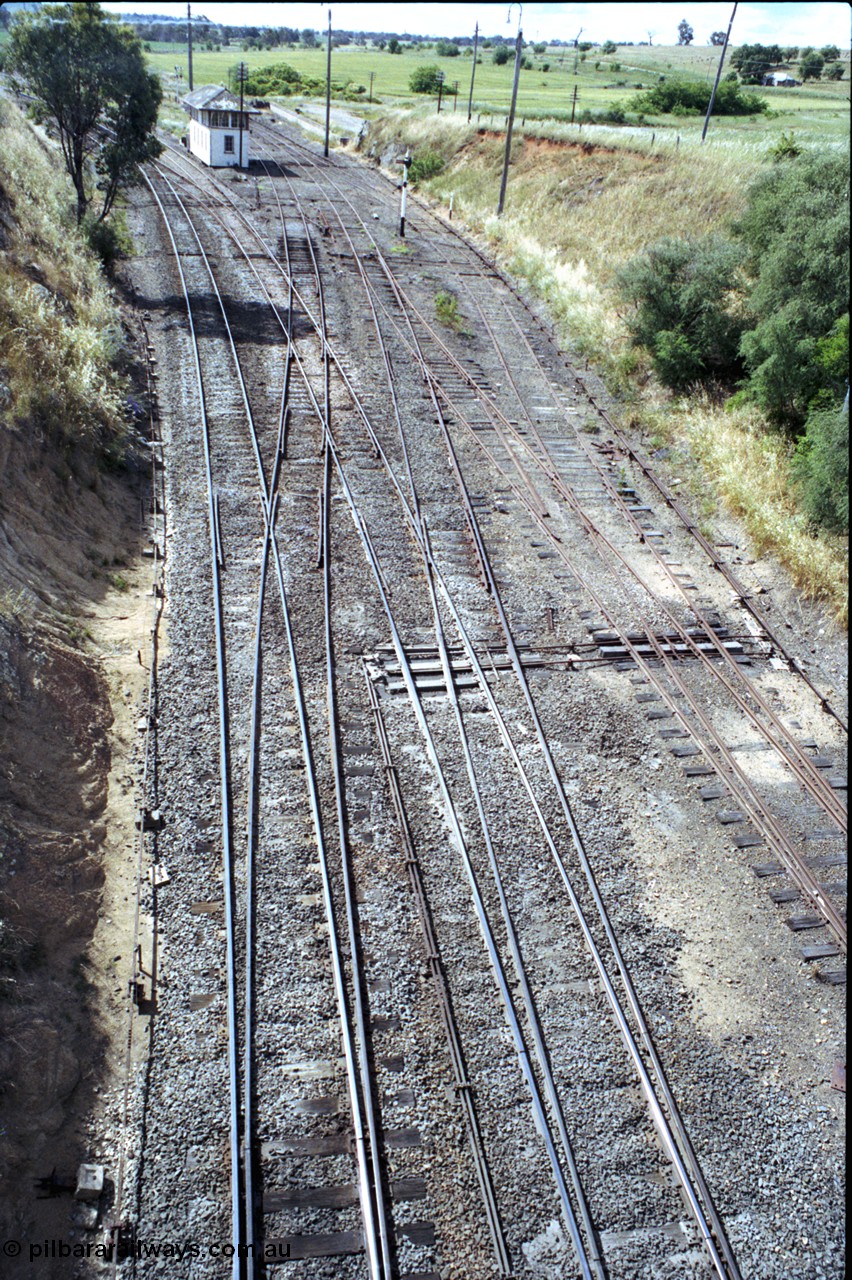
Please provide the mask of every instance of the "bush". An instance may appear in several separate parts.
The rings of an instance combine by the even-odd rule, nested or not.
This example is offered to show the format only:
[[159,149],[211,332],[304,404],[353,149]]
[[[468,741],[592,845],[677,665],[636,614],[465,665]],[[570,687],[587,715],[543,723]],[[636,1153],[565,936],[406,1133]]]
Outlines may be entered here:
[[610,40],[607,40],[601,47],[601,53],[606,56],[609,56],[617,52],[618,46]]
[[282,62],[256,69],[248,76],[245,82],[245,90],[247,94],[262,97],[273,95],[286,96],[291,92],[293,86],[301,86],[302,78],[299,72],[289,64]]
[[[629,105],[631,109],[653,114],[673,114],[677,108],[677,114],[705,113],[710,102],[711,88],[709,84],[697,82],[688,82],[671,79],[662,82],[633,99]],[[766,112],[767,102],[756,94],[744,93],[733,83],[723,81],[718,88],[714,104],[714,115],[752,115]]]
[[792,467],[806,512],[815,523],[835,533],[848,533],[849,416],[847,407],[813,411],[808,417],[804,434],[797,447]]
[[458,57],[460,53],[459,47],[454,43],[442,40],[440,40],[436,43],[435,50],[437,56],[444,57]]
[[409,78],[409,87],[413,93],[431,94],[437,93],[441,83],[442,74],[438,65],[427,65],[416,69]]
[[495,65],[504,65],[509,62],[512,55],[510,46],[502,44],[495,47],[492,56],[492,60]]
[[409,180],[413,183],[425,181],[439,174],[444,167],[444,162],[441,156],[432,150],[427,149],[414,154],[409,170]]
[[81,228],[84,239],[100,260],[106,274],[110,279],[113,275],[116,262],[132,253],[133,243],[123,213],[115,211],[107,220],[100,220],[91,214],[87,214],[83,221]]
[[748,253],[748,267],[755,281],[747,305],[755,326],[742,339],[742,352],[749,375],[748,392],[778,425],[795,432],[802,428],[815,395],[830,388],[838,395],[847,373],[838,374],[829,352],[848,341],[848,318],[849,242],[848,156],[831,153],[805,153],[765,172],[750,189],[747,209],[736,229]]
[[626,321],[636,345],[643,345],[650,351],[655,369],[665,385],[680,389],[705,378],[730,379],[738,370],[738,351],[743,322],[730,306],[731,296],[738,283],[742,252],[738,246],[716,235],[697,240],[666,238],[624,266],[617,275],[617,287],[622,297],[635,308]]
[[579,124],[610,124],[621,125],[626,123],[627,117],[623,108],[616,103],[612,106],[596,112],[585,108],[578,116]]
[[840,81],[843,77],[844,69],[842,63],[838,62],[826,67],[823,73],[823,78],[832,81]]

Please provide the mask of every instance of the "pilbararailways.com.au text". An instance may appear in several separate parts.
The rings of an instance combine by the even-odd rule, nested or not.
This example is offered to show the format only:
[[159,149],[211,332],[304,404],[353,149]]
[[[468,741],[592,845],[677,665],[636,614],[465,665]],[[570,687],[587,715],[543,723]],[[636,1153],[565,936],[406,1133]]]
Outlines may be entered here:
[[271,1241],[264,1244],[236,1246],[229,1242],[169,1241],[134,1238],[118,1241],[91,1241],[77,1242],[54,1238],[49,1238],[36,1242],[5,1240],[0,1245],[0,1258],[27,1257],[30,1262],[63,1258],[94,1258],[108,1261],[134,1258],[139,1260],[160,1259],[182,1262],[188,1259],[208,1258],[230,1260],[236,1256],[270,1261],[287,1259],[290,1255],[290,1245],[284,1241]]

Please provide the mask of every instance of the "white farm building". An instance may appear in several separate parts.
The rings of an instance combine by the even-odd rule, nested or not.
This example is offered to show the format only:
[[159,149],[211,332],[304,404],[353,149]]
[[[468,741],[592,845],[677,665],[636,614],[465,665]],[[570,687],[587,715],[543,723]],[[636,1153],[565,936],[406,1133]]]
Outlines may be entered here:
[[188,144],[190,152],[207,165],[213,167],[239,166],[247,169],[250,161],[250,141],[249,124],[251,116],[259,114],[258,110],[244,105],[241,112],[239,102],[227,88],[215,85],[206,85],[186,95],[181,101],[189,116]]

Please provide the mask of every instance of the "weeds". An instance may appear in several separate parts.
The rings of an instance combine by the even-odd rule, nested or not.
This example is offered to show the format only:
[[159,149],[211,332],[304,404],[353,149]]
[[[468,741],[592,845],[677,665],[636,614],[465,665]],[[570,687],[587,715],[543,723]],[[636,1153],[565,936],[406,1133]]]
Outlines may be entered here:
[[437,318],[439,322],[457,333],[469,335],[469,330],[465,327],[462,315],[459,310],[457,298],[453,294],[442,290],[435,295],[435,309]]

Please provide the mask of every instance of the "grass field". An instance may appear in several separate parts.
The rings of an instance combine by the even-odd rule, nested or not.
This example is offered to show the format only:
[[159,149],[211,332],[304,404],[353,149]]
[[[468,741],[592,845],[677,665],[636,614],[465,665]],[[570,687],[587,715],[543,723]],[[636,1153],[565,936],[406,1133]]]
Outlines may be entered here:
[[[650,88],[662,74],[712,82],[717,64],[716,51],[707,46],[657,47],[623,46],[615,56],[603,58],[593,49],[582,62],[570,49],[553,49],[544,55],[526,54],[535,63],[533,69],[521,71],[517,112],[520,119],[553,118],[565,121],[586,109],[596,112],[628,101],[641,87]],[[346,46],[332,50],[332,77],[335,82],[369,89],[372,71],[374,106],[371,111],[364,96],[365,115],[381,115],[381,107],[423,104],[425,110],[435,110],[435,99],[412,94],[408,80],[417,66],[436,65],[444,71],[446,85],[459,84],[456,110],[466,115],[472,68],[472,55],[437,59],[432,48],[407,49],[397,56],[374,48]],[[844,80],[837,82],[811,82],[796,89],[758,89],[770,104],[772,115],[715,119],[713,130],[735,131],[740,135],[794,129],[808,135],[849,136],[849,84],[848,56]],[[195,46],[193,60],[195,85],[227,82],[229,71],[242,60],[250,70],[284,60],[302,74],[325,79],[326,55],[322,48],[310,50],[299,47],[245,52],[237,45],[214,53]],[[473,108],[483,124],[499,124],[509,108],[513,65],[494,66],[490,50],[483,50],[476,71]],[[175,67],[180,67],[179,92],[186,92],[186,48],[173,44],[152,44],[148,57],[174,103]],[[684,134],[700,129],[702,122],[698,117],[680,118],[662,117],[648,122],[653,128],[673,130]],[[444,98],[443,110],[452,114],[455,100]]]

